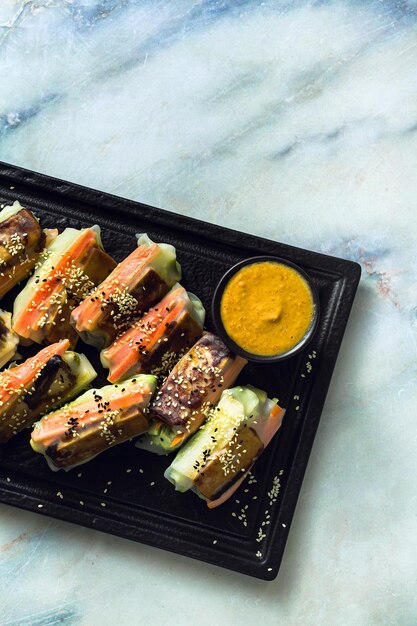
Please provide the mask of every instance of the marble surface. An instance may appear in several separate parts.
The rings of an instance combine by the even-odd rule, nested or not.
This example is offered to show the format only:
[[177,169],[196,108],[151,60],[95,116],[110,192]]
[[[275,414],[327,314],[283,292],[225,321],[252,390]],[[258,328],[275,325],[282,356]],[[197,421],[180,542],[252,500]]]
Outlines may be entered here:
[[294,244],[354,259],[362,264],[363,276],[321,422],[278,579],[269,584],[147,547],[0,505],[0,624],[19,625],[173,624],[228,625],[377,625],[414,626],[417,622],[416,380],[417,282],[416,262],[417,212],[417,7],[414,0],[308,2],[229,0],[1,0],[0,13],[0,159],[182,213]]

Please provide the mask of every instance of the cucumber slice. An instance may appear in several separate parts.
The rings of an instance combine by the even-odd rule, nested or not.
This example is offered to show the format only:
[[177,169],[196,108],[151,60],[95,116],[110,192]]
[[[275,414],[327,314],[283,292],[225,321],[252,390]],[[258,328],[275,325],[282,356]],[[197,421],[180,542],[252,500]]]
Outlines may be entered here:
[[205,319],[206,312],[204,307],[200,299],[194,294],[190,292],[187,292],[192,305],[191,311],[190,312],[194,320],[203,327]]
[[260,418],[265,404],[268,400],[267,395],[264,391],[251,387],[238,386],[223,392],[219,402],[213,410],[205,423],[189,441],[180,449],[171,465],[166,469],[164,476],[180,491],[185,491],[192,488],[208,458],[213,457],[225,449],[236,433],[246,423],[256,422]]
[[21,205],[18,201],[16,201],[11,205],[5,206],[0,212],[0,223],[5,221],[12,216],[16,214],[24,208]]

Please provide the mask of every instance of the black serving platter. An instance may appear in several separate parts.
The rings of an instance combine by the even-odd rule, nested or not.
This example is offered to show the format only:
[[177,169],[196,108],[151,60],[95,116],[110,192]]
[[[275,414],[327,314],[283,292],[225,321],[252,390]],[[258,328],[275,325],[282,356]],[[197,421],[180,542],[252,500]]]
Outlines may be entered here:
[[[259,255],[272,255],[294,262],[306,271],[317,289],[320,301],[320,319],[314,338],[305,350],[288,360],[273,364],[249,363],[240,376],[238,383],[251,383],[264,389],[287,409],[282,428],[255,466],[253,472],[233,498],[217,509],[211,510],[192,493],[178,494],[162,475],[170,460],[137,449],[132,442],[113,448],[86,465],[67,473],[50,471],[43,458],[32,451],[28,443],[30,432],[25,430],[0,449],[0,501],[15,506],[131,539],[267,580],[273,580],[277,575],[304,474],[334,367],[360,276],[360,266],[353,262],[285,245],[182,216],[5,164],[0,162],[0,202],[5,205],[16,199],[36,214],[47,227],[83,227],[97,223],[101,226],[105,248],[119,261],[135,247],[135,232],[148,232],[154,239],[174,244],[183,270],[183,285],[201,297],[207,312],[207,328],[212,329],[210,303],[217,283],[228,268],[246,258]],[[76,349],[85,352],[99,368],[98,352],[80,342]],[[10,310],[18,287],[1,301],[1,307]],[[103,371],[97,385],[106,383]]]

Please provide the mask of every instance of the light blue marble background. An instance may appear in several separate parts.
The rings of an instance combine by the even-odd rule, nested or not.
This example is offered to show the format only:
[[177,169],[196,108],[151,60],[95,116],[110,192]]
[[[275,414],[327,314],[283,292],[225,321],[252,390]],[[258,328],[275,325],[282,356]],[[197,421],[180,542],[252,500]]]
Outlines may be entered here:
[[1,0],[0,7],[0,159],[182,213],[290,243],[354,259],[362,264],[363,277],[310,461],[279,578],[274,583],[264,583],[153,549],[4,506],[0,507],[0,624],[88,626],[126,624],[311,626],[417,625],[416,375],[417,285],[417,6],[414,0],[301,2],[278,1]]

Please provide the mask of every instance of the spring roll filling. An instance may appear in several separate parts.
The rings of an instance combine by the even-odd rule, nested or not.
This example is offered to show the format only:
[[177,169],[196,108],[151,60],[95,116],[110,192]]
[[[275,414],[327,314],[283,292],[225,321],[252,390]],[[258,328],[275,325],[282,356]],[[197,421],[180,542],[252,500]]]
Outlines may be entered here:
[[220,402],[212,409],[206,422],[178,453],[172,464],[165,472],[166,478],[175,485],[176,489],[183,492],[191,489],[208,502],[210,507],[219,505],[236,490],[243,478],[259,457],[270,440],[268,425],[272,425],[275,433],[279,427],[284,411],[273,401],[268,399],[264,391],[249,386],[232,388],[223,392]]
[[149,427],[148,405],[156,385],[156,379],[152,376],[143,375],[124,382],[123,385],[109,385],[103,388],[89,391],[61,409],[45,416],[36,424],[32,434],[31,445],[35,451],[44,454],[52,469],[69,469],[90,460],[109,447],[116,445],[142,433]]
[[94,370],[84,355],[79,355],[71,352],[67,352],[62,355],[54,353],[36,372],[35,367],[32,380],[26,387],[22,385],[16,386],[16,382],[11,381],[6,370],[0,377],[0,397],[9,399],[0,403],[4,407],[0,412],[0,441],[4,442],[21,430],[25,426],[29,425],[37,418],[66,400],[79,390],[84,389],[96,375]]
[[70,325],[71,312],[91,291],[100,280],[107,276],[116,263],[102,249],[98,226],[90,229],[77,230],[72,228],[65,229],[42,253],[34,274],[26,286],[16,299],[14,307],[14,328],[21,337],[40,343],[53,343],[63,336],[68,338],[72,346],[76,343],[77,335]]
[[34,266],[45,243],[46,237],[40,226],[38,221],[31,212],[21,207],[16,201],[13,206],[7,207],[0,212],[0,298],[16,284],[28,276]]
[[137,447],[159,454],[172,452],[182,445],[202,424],[220,397],[223,390],[231,386],[246,363],[244,359],[232,354],[219,337],[211,333],[206,333],[177,364],[164,382],[152,403],[150,409],[153,422],[147,434],[136,443]]
[[233,357],[228,349],[218,337],[210,333],[206,333],[180,361],[169,376],[151,404],[151,413],[153,418],[163,422],[174,430],[183,432],[192,430],[192,423],[199,415],[202,410],[207,411],[212,403],[205,400],[208,395],[220,396],[225,384],[224,368]]
[[194,296],[186,292],[184,288],[177,284],[155,307],[151,309],[128,330],[120,335],[111,345],[101,353],[102,366],[110,368],[109,381],[115,382],[136,374],[147,371],[157,376],[160,385],[176,363],[195,342],[201,337],[205,311],[200,301]]
[[138,242],[138,248],[119,264],[107,279],[101,283],[93,293],[73,312],[72,323],[83,340],[101,349],[109,345],[118,335],[129,328],[132,320],[141,315],[162,298],[181,275],[180,267],[176,260],[175,248],[167,244],[155,244],[146,236],[140,236]]

